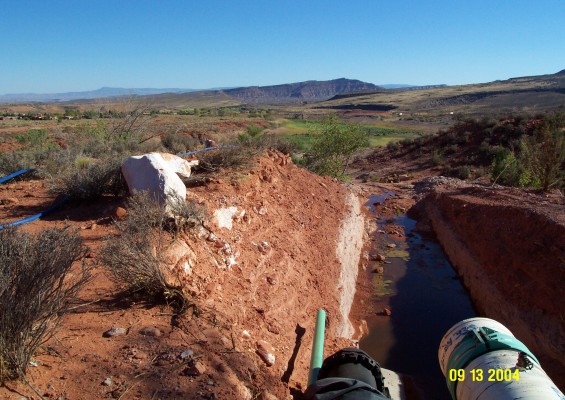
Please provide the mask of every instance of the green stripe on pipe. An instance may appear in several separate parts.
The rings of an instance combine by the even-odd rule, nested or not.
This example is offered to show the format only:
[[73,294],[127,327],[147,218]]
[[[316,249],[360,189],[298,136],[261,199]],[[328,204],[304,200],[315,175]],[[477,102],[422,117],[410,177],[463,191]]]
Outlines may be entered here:
[[308,381],[308,385],[312,384],[317,380],[318,374],[323,362],[324,348],[325,323],[326,319],[326,313],[324,309],[319,309],[317,315],[312,350],[310,366],[310,372]]

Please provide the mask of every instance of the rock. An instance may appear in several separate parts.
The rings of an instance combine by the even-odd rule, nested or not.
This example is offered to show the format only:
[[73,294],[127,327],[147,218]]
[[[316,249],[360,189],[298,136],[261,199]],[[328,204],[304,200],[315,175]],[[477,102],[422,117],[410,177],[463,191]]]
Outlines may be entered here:
[[132,359],[139,360],[144,360],[148,358],[148,354],[136,348],[130,348],[126,353],[126,355]]
[[207,239],[210,233],[207,229],[202,226],[198,227],[197,236],[199,239]]
[[265,215],[267,213],[267,209],[264,207],[260,207],[257,211],[258,214],[261,215]]
[[277,335],[281,333],[282,328],[278,322],[275,321],[277,320],[271,319],[266,321],[267,325],[267,329],[268,331]]
[[175,362],[176,361],[176,357],[170,352],[161,352],[157,357],[154,358],[153,363],[154,365],[159,366],[166,366],[171,364]]
[[263,340],[260,340],[256,342],[257,349],[257,353],[263,360],[268,367],[271,367],[275,362],[274,348],[267,342]]
[[384,262],[386,258],[385,256],[379,253],[375,254],[371,254],[371,258],[373,261]]
[[199,165],[199,160],[194,160],[188,161],[176,155],[171,154],[167,153],[149,153],[152,154],[156,154],[160,155],[167,164],[175,173],[184,178],[189,178],[191,175],[191,171],[192,167]]
[[214,221],[219,228],[225,228],[231,230],[233,226],[233,221],[235,214],[239,215],[238,212],[238,208],[234,206],[230,207],[218,209],[214,211]]
[[93,223],[90,227],[91,230],[96,230],[98,227],[99,226],[95,223]]
[[176,269],[176,273],[181,270],[187,275],[192,274],[192,266],[195,265],[196,255],[190,247],[183,240],[177,239],[163,252],[163,259],[171,271]]
[[245,218],[246,212],[245,210],[242,210],[238,213],[234,214],[234,215],[233,219],[238,222]]
[[206,148],[217,147],[217,143],[212,139],[205,139],[204,144]]
[[381,312],[381,315],[386,316],[391,316],[391,309],[389,307],[385,307]]
[[259,251],[263,253],[267,253],[270,248],[270,246],[268,242],[262,241],[258,246]]
[[96,354],[84,354],[80,359],[81,362],[94,363],[99,363],[102,357]]
[[117,327],[112,327],[112,328],[104,332],[102,336],[106,338],[118,336],[127,334],[127,330],[125,328]]
[[183,360],[190,358],[192,358],[193,354],[193,351],[191,349],[187,349],[180,353],[179,358]]
[[260,395],[258,399],[261,400],[279,400],[278,398],[266,390],[264,390]]
[[374,274],[375,273],[382,274],[384,273],[384,268],[380,266],[378,266],[373,269]]
[[162,333],[158,328],[154,327],[144,327],[139,330],[139,332],[140,334],[145,336],[154,337],[159,337],[163,334]]
[[117,207],[114,213],[115,218],[120,219],[124,219],[127,214],[127,210],[125,208],[121,207]]
[[392,243],[390,243],[386,245],[387,247],[393,249],[391,248],[395,248],[397,247],[396,244]]
[[251,338],[251,335],[249,331],[245,330],[243,330],[241,334],[243,337],[247,338]]
[[112,385],[112,379],[109,377],[107,377],[102,383],[102,385],[107,386],[108,386],[108,387]]
[[164,153],[150,153],[139,156],[133,156],[128,158],[123,164],[121,169],[130,192],[135,193],[144,191],[163,206],[168,208],[177,201],[185,201],[186,195],[186,188],[179,176],[186,177],[190,177],[191,167],[195,162],[190,163],[180,157]]
[[181,375],[194,377],[199,376],[205,373],[206,372],[206,368],[204,364],[199,361],[194,361],[196,362],[190,363],[188,367],[181,372]]
[[224,373],[228,371],[229,369],[225,363],[220,362],[215,365],[215,369],[220,372]]

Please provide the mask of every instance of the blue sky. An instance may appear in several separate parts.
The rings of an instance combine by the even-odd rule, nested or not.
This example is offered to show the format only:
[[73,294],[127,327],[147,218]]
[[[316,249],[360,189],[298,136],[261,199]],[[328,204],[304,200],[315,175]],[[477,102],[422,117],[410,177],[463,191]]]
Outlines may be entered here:
[[565,0],[429,0],[423,1],[371,0],[224,0],[183,1],[179,0],[0,0],[0,94],[32,92],[39,93],[91,90],[103,87],[201,88],[277,84],[310,80],[325,80],[344,77],[375,83],[444,84],[478,83],[519,76],[554,73],[565,68]]

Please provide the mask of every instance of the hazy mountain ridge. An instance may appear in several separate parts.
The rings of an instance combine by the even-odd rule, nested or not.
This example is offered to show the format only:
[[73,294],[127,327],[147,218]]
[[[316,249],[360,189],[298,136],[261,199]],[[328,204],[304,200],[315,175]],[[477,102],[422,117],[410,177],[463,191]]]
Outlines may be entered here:
[[198,89],[163,88],[121,88],[103,87],[97,90],[76,92],[54,93],[47,93],[43,94],[37,93],[28,93],[8,94],[0,95],[0,103],[15,102],[60,102],[78,100],[85,100],[114,97],[152,95],[166,93],[183,93],[195,91]]
[[[521,96],[519,103],[528,103],[527,96],[537,96],[536,102],[559,104],[565,91],[565,69],[553,74],[519,77],[491,82],[455,86],[441,85],[412,86],[406,85],[384,85],[380,86],[358,80],[342,78],[324,81],[308,81],[276,85],[227,88],[195,89],[166,88],[162,89],[148,88],[135,88],[131,89],[104,87],[93,91],[43,94],[10,94],[0,95],[0,103],[36,102],[41,103],[85,102],[89,103],[98,99],[118,99],[122,97],[139,97],[142,101],[144,96],[151,96],[151,101],[173,107],[186,107],[232,106],[241,104],[290,105],[327,101],[334,104],[327,104],[330,108],[334,108],[344,102],[366,103],[370,109],[381,109],[384,103],[387,108],[400,106],[407,101],[414,102],[414,107],[426,109],[432,107],[474,103],[482,100],[507,98],[513,103],[509,96]],[[406,95],[407,90],[415,95]],[[397,99],[397,95],[405,97]]]
[[279,85],[247,87],[223,90],[224,93],[245,103],[293,103],[319,101],[326,100],[338,94],[361,90],[375,90],[380,88],[374,84],[345,78],[325,81],[309,81]]

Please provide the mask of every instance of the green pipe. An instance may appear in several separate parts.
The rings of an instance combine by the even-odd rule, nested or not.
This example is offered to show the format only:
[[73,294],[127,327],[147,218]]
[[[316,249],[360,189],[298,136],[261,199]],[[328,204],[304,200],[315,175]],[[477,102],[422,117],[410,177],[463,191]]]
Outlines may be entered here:
[[324,344],[325,327],[326,315],[326,311],[322,309],[319,309],[317,315],[312,350],[310,366],[310,372],[308,382],[309,386],[317,380],[318,374],[323,362]]

